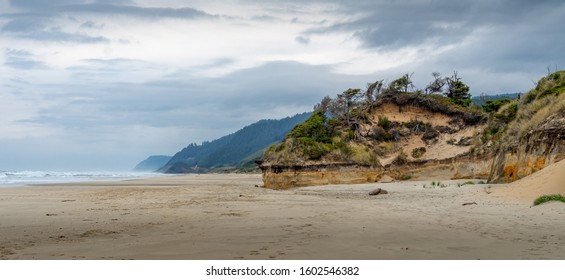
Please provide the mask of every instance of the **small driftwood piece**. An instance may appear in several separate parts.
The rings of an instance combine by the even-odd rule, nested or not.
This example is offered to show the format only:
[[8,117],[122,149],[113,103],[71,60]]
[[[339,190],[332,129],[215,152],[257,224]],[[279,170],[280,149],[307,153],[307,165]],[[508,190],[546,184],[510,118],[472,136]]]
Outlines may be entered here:
[[475,205],[479,205],[477,203],[473,201],[474,202],[467,202],[462,204],[462,206]]
[[375,195],[384,194],[388,194],[388,190],[387,192],[386,190],[379,188],[376,189],[369,192],[369,195]]

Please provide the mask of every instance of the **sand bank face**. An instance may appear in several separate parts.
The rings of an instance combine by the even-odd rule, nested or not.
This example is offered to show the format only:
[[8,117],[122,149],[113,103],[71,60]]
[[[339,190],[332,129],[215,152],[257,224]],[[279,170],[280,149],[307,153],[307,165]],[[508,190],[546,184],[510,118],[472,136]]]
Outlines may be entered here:
[[500,188],[496,190],[495,195],[498,196],[519,201],[532,203],[537,198],[543,195],[558,194],[565,195],[565,160],[562,160],[547,167],[526,177],[507,185],[507,188]]
[[[455,182],[444,188],[432,188],[429,182],[403,182],[399,183],[310,187],[279,191],[253,187],[261,184],[260,175],[193,175],[118,182],[87,183],[21,188],[0,189],[0,258],[5,259],[565,259],[565,233],[562,229],[565,218],[565,203],[552,203],[530,208],[531,203],[497,196],[485,185],[466,185],[458,188]],[[367,192],[379,186],[389,191],[388,195],[368,196]],[[471,205],[461,206],[466,202],[477,202]]]

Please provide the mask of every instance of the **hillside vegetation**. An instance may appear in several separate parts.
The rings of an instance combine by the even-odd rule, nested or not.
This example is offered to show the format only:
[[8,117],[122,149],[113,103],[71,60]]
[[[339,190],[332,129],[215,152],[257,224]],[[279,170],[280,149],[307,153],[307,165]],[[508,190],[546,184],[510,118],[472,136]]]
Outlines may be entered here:
[[504,99],[488,102],[484,107],[485,112],[489,113],[489,118],[488,125],[482,137],[482,142],[489,143],[488,147],[480,147],[482,152],[495,150],[514,149],[521,140],[534,130],[538,128],[545,122],[565,114],[565,97],[562,95],[565,91],[565,71],[557,71],[542,78],[538,81],[535,88],[524,94],[521,98],[516,100]]
[[559,114],[565,113],[565,99],[562,93],[565,93],[565,71],[557,71],[543,78],[537,83],[536,87],[528,92],[518,101],[510,103],[500,110],[500,114],[506,113],[514,121],[509,124],[503,138],[502,142],[511,143],[516,139],[523,137],[547,119]]
[[292,166],[297,165],[336,163],[356,164],[375,167],[390,164],[401,164],[411,161],[418,161],[441,157],[439,149],[446,145],[454,146],[452,154],[467,153],[470,145],[478,141],[478,131],[488,120],[487,114],[479,107],[471,106],[471,97],[468,86],[455,73],[450,77],[445,78],[434,72],[434,79],[425,89],[415,89],[408,74],[387,84],[382,81],[377,81],[369,85],[365,91],[358,89],[348,89],[334,98],[326,97],[316,105],[314,114],[303,123],[296,126],[287,136],[284,142],[270,147],[263,156],[264,164],[272,164]]
[[[565,111],[565,98],[561,95],[565,90],[565,71],[558,71],[541,79],[535,88],[523,95],[506,95],[501,99],[485,99],[483,106],[471,105],[469,89],[456,74],[447,79],[434,72],[434,79],[425,89],[414,89],[409,75],[405,75],[387,84],[381,81],[370,84],[364,92],[359,89],[349,89],[333,98],[325,97],[315,108],[314,114],[303,123],[296,126],[287,136],[284,142],[270,147],[264,155],[263,160],[268,164],[295,165],[321,163],[348,163],[373,166],[431,159],[429,148],[440,147],[446,151],[447,157],[463,154],[485,155],[493,152],[498,148],[512,145],[546,119]],[[447,152],[455,147],[461,148],[452,153]],[[513,99],[505,97],[518,97]]]

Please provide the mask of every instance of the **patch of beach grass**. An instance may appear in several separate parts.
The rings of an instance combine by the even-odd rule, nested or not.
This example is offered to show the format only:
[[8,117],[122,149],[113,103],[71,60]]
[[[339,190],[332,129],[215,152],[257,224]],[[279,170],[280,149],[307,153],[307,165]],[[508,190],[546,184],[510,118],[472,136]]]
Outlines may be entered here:
[[412,175],[406,174],[402,176],[402,180],[408,180],[412,179]]
[[543,195],[537,198],[533,203],[534,207],[535,206],[551,201],[560,201],[565,203],[565,198],[563,195],[559,194],[553,194],[549,195]]

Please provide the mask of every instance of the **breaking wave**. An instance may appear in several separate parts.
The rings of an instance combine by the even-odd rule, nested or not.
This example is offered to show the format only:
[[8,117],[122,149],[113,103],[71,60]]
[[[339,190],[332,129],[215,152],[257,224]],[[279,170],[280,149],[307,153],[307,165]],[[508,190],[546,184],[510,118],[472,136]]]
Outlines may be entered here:
[[55,183],[75,182],[101,180],[119,180],[145,178],[161,176],[164,174],[145,172],[147,173],[137,172],[66,172],[44,171],[0,171],[0,186],[15,186],[32,184]]

